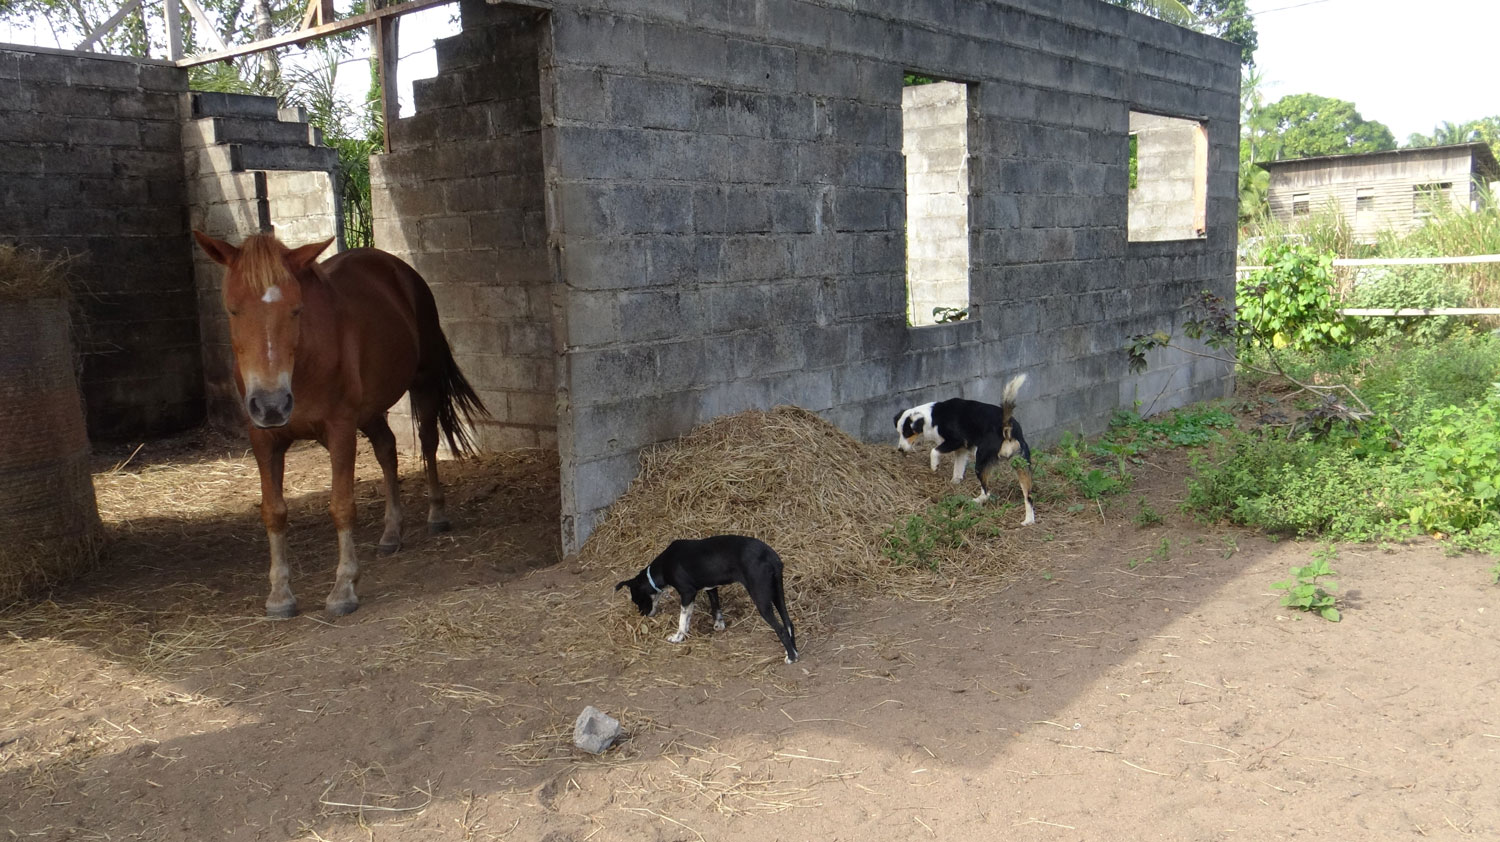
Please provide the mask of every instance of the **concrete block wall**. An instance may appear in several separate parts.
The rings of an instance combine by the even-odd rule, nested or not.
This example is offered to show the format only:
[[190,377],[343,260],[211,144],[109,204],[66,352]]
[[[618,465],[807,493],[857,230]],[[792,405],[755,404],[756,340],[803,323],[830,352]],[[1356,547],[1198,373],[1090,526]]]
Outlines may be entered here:
[[[494,417],[473,431],[484,450],[556,446],[558,425],[556,365],[552,319],[554,281],[547,243],[543,157],[541,62],[546,46],[545,16],[533,9],[488,6],[480,0],[462,2],[463,33],[438,42],[438,76],[414,83],[415,114],[389,126],[392,152],[370,159],[375,245],[407,259],[431,285],[455,359]],[[410,439],[404,401],[392,410],[392,427],[401,438]]]
[[[281,109],[274,97],[204,92],[182,94],[182,161],[189,226],[236,245],[251,235],[272,230],[289,246],[335,237],[339,229],[337,194],[334,189],[337,151],[321,145],[321,135],[309,125],[301,109]],[[242,429],[245,419],[233,373],[233,351],[221,295],[224,270],[189,240],[196,291],[196,307],[202,338],[203,390],[207,420],[216,427],[233,430]],[[337,241],[322,254],[325,259],[340,249]]]
[[1136,241],[1153,241],[1190,239],[1201,235],[1202,169],[1207,165],[1200,149],[1201,127],[1194,121],[1134,112],[1130,115],[1130,131],[1137,139],[1137,185],[1129,192],[1128,223],[1129,239]]
[[77,283],[82,314],[82,385],[90,437],[99,440],[130,440],[169,434],[199,424],[203,417],[202,369],[186,213],[180,133],[186,72],[162,63],[30,48],[23,51],[0,50],[0,238],[76,258],[71,270]]
[[970,247],[968,136],[969,113],[966,84],[937,82],[907,86],[902,93],[902,145],[906,176],[906,263],[909,325],[935,325],[934,308],[967,308],[969,303]]
[[[1019,415],[1039,446],[1067,430],[1097,433],[1126,398],[1162,389],[1156,409],[1226,393],[1229,373],[1170,354],[1142,378],[1128,375],[1124,347],[1128,335],[1173,326],[1186,296],[1205,288],[1230,293],[1235,233],[1239,56],[1235,46],[1091,0],[842,3],[783,0],[681,4],[555,0],[542,76],[550,234],[557,247],[560,416],[565,549],[577,548],[637,472],[639,450],[720,414],[790,402],[819,412],[858,437],[885,441],[893,414],[914,403],[956,395],[994,401],[1010,375],[1028,372]],[[974,115],[969,321],[928,327],[906,325],[901,99],[903,71],[968,82]],[[1206,236],[1186,242],[1127,242],[1128,142],[1131,110],[1190,117],[1207,126]]]
[[333,237],[335,241],[323,255],[324,259],[340,250],[338,239],[339,202],[335,187],[336,173],[323,171],[266,171],[266,185],[271,223],[278,238],[292,247]]

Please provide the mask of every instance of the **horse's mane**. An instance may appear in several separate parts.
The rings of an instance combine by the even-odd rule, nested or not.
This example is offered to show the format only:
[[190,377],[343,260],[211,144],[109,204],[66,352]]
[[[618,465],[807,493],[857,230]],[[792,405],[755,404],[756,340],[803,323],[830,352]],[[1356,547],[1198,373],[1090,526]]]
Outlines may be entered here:
[[239,278],[244,284],[256,293],[263,293],[271,287],[282,283],[288,274],[284,258],[289,250],[272,234],[255,234],[246,238],[241,245],[239,257],[234,266]]

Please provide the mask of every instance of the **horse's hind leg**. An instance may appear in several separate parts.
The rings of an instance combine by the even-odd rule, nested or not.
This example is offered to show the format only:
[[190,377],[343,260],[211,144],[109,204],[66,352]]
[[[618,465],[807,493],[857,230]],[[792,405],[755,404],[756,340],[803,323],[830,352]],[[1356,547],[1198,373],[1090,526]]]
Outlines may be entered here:
[[266,603],[267,617],[285,619],[297,614],[296,600],[289,584],[289,570],[286,533],[287,509],[283,494],[284,458],[289,443],[263,435],[251,434],[251,441],[261,481],[261,515],[267,534],[270,556],[269,580],[270,590]]
[[428,530],[431,535],[449,531],[452,527],[446,514],[445,495],[437,469],[437,452],[439,440],[438,411],[441,397],[431,391],[414,386],[410,392],[412,407],[418,419],[418,436],[423,458],[429,505]]
[[381,416],[361,430],[370,442],[383,474],[386,503],[383,532],[376,551],[382,555],[390,555],[401,548],[401,528],[403,517],[400,495],[396,440],[385,418]]
[[328,612],[336,616],[348,614],[359,608],[356,589],[359,573],[359,566],[354,538],[355,510],[353,489],[356,448],[356,433],[352,424],[346,426],[329,421],[326,428],[326,446],[330,455],[332,478],[330,512],[337,531],[339,559],[335,583],[325,603]]

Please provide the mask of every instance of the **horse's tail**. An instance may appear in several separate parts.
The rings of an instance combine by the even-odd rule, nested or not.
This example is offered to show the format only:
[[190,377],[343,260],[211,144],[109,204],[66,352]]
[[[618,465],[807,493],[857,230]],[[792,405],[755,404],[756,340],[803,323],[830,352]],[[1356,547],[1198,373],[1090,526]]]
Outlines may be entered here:
[[458,456],[474,455],[476,448],[470,429],[476,418],[489,418],[489,412],[458,366],[445,336],[438,334],[434,343],[437,358],[437,421],[451,451]]

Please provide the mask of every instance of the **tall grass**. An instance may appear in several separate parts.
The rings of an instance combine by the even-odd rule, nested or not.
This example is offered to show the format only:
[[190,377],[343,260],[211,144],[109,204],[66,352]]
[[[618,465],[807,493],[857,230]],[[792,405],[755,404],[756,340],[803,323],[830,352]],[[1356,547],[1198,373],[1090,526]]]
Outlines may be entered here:
[[[1378,255],[1384,257],[1420,257],[1500,254],[1500,207],[1492,206],[1475,212],[1443,205],[1435,210],[1423,226],[1403,235],[1387,231],[1380,234],[1376,248]],[[1466,287],[1469,306],[1484,307],[1500,307],[1500,264],[1463,264],[1451,266],[1434,267],[1452,283]]]
[[[1342,258],[1470,256],[1500,253],[1500,205],[1473,211],[1443,203],[1435,205],[1424,225],[1408,232],[1381,231],[1373,244],[1357,242],[1348,219],[1331,204],[1287,223],[1264,215],[1245,228],[1241,262],[1255,263],[1264,249],[1278,242],[1293,241]],[[1426,307],[1447,306],[1500,307],[1500,264],[1462,264],[1447,266],[1389,268],[1376,271],[1335,268],[1335,293],[1350,306],[1389,307]],[[1371,287],[1362,295],[1357,287]]]

